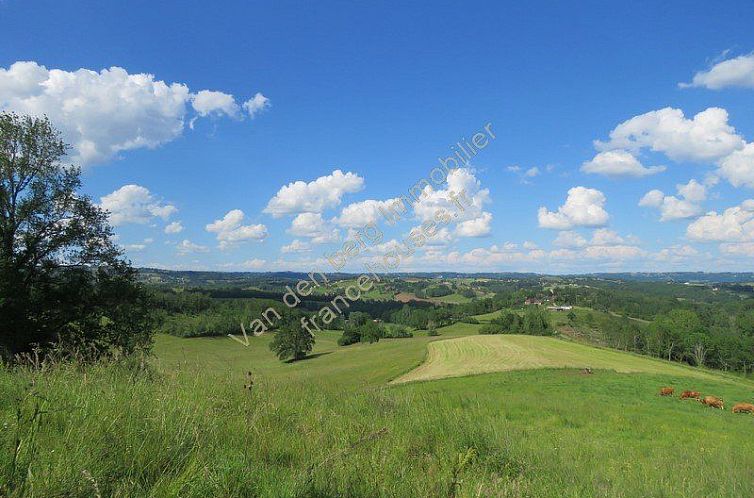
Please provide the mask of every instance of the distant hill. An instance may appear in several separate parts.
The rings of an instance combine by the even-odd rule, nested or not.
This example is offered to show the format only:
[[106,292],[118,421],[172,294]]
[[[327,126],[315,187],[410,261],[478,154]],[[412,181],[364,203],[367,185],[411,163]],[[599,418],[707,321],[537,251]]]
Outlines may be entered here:
[[[450,272],[419,272],[417,273],[399,273],[389,274],[394,278],[430,278],[434,279],[473,278],[496,279],[504,280],[517,279],[592,279],[615,281],[695,283],[705,284],[718,283],[754,283],[754,272],[742,272],[738,273],[728,272],[715,273],[697,272],[639,272],[575,274],[567,275],[553,275],[530,273],[482,272],[472,273]],[[293,282],[308,278],[308,272],[231,272],[209,271],[178,271],[149,268],[139,268],[138,272],[142,281],[160,284],[174,284],[204,286],[210,285],[231,286],[259,284],[268,283],[274,285],[286,282]],[[358,273],[328,273],[326,277],[336,280],[352,278]]]

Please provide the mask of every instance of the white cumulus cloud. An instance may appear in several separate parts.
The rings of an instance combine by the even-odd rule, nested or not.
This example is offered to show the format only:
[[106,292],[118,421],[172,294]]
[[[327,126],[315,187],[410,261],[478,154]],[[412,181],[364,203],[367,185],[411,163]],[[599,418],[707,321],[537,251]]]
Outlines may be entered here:
[[748,143],[744,148],[736,151],[719,161],[718,175],[728,180],[733,186],[737,187],[746,186],[744,187],[754,188],[754,143]]
[[115,191],[100,198],[100,207],[109,212],[109,219],[112,225],[116,226],[130,223],[145,224],[155,218],[167,219],[178,210],[172,204],[164,204],[159,200],[145,187],[133,184],[128,184]]
[[322,218],[321,213],[312,213],[306,212],[298,215],[292,220],[291,227],[287,230],[291,235],[308,238],[315,244],[319,244],[340,241],[340,231]]
[[298,240],[300,239],[295,239],[289,244],[281,247],[281,252],[286,253],[294,253],[311,252],[311,247],[308,243]]
[[658,166],[646,167],[633,155],[626,150],[618,149],[598,153],[593,159],[582,164],[581,169],[584,173],[598,174],[613,177],[640,177],[652,175],[662,172],[666,169],[664,166]]
[[308,212],[313,213],[321,213],[326,209],[334,207],[340,204],[343,196],[348,193],[354,193],[360,191],[364,186],[364,179],[355,173],[350,172],[344,173],[340,169],[333,171],[330,175],[322,176],[311,182],[297,181],[281,187],[277,193],[268,203],[263,212],[279,217],[288,214],[296,214]]
[[724,60],[715,64],[707,70],[698,72],[694,75],[691,83],[680,83],[679,86],[683,88],[690,87],[703,87],[708,89],[717,90],[730,87],[754,88],[754,53]]
[[225,115],[229,117],[239,117],[240,109],[235,99],[232,95],[217,91],[203,90],[196,93],[192,98],[192,106],[197,113],[201,116],[216,115]]
[[458,237],[481,237],[489,235],[491,231],[492,214],[488,212],[482,212],[479,217],[464,221],[458,224],[455,232]]
[[216,234],[220,249],[226,249],[231,247],[236,243],[249,240],[261,240],[267,237],[268,233],[265,224],[242,225],[245,215],[241,209],[234,209],[225,214],[223,218],[206,225],[205,229],[209,232]]
[[389,214],[391,206],[400,203],[400,199],[396,198],[384,201],[374,200],[368,200],[352,203],[343,208],[339,216],[333,220],[337,225],[347,228],[361,228],[371,223],[376,223],[382,217],[380,209]]
[[570,188],[565,204],[559,207],[557,211],[551,211],[544,207],[540,207],[538,213],[539,226],[543,228],[562,230],[568,230],[575,227],[598,227],[606,225],[610,217],[604,207],[607,198],[601,191],[581,186]]
[[184,228],[181,222],[180,221],[176,221],[167,225],[164,229],[164,233],[169,234],[176,234],[182,232]]
[[192,253],[206,253],[209,249],[205,246],[194,243],[187,239],[185,239],[178,244],[177,245],[177,251],[179,255],[184,255]]
[[745,143],[743,139],[728,122],[728,114],[725,109],[712,107],[698,113],[691,119],[686,118],[682,110],[668,107],[636,116],[620,124],[610,132],[610,140],[606,142],[595,141],[595,145],[598,150],[607,151],[619,149],[637,152],[643,148],[663,153],[674,161],[686,160],[700,162],[716,161],[743,147]]
[[[194,94],[183,83],[166,83],[147,73],[130,74],[123,68],[113,67],[99,71],[80,69],[73,71],[49,69],[33,61],[20,61],[0,70],[0,109],[39,116],[47,115],[73,149],[70,159],[75,163],[83,166],[106,162],[118,156],[121,152],[142,148],[154,148],[174,140],[182,134],[189,110],[193,109],[197,116],[216,115],[239,116],[239,107],[232,95],[205,89]],[[260,98],[255,97],[256,104],[244,106],[250,114],[259,110]]]
[[722,214],[712,211],[692,222],[687,228],[687,238],[698,241],[741,242],[754,240],[754,199],[749,199],[736,206],[726,209]]
[[253,118],[260,112],[271,106],[270,101],[267,97],[260,93],[256,93],[252,98],[243,103],[243,108],[248,112],[249,116]]
[[704,185],[693,179],[686,184],[680,184],[676,186],[679,197],[666,195],[662,191],[655,189],[646,193],[639,202],[639,206],[659,209],[661,217],[660,221],[667,221],[694,217],[700,215],[702,212],[701,202],[707,199],[707,191]]

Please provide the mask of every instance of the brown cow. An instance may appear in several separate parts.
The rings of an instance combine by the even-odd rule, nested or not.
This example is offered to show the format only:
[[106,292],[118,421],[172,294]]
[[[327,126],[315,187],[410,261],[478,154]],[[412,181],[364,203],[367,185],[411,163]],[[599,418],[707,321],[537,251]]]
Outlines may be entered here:
[[739,403],[735,405],[734,405],[732,409],[733,414],[734,413],[754,413],[754,404],[748,403]]
[[723,400],[714,396],[706,396],[701,400],[701,403],[714,408],[724,409]]
[[701,395],[700,392],[694,391],[686,390],[681,393],[680,399],[694,399],[699,400]]
[[674,392],[674,388],[672,387],[665,387],[661,388],[659,395],[662,396],[671,396]]

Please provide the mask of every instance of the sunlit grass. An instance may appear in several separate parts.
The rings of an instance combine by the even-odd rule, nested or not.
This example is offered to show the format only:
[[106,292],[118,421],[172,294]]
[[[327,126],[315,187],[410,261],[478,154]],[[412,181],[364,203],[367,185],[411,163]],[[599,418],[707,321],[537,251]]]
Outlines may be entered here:
[[[197,497],[220,496],[300,497],[447,496],[751,496],[754,492],[754,437],[754,417],[706,408],[697,402],[656,396],[662,385],[687,386],[722,397],[729,403],[753,399],[749,381],[731,382],[725,377],[692,378],[673,368],[651,373],[619,373],[603,370],[584,376],[576,369],[533,369],[396,385],[387,383],[421,364],[428,347],[440,346],[449,338],[476,334],[479,325],[458,324],[440,330],[440,337],[428,337],[419,331],[413,339],[384,340],[372,345],[335,346],[337,331],[318,334],[314,358],[291,364],[277,361],[267,349],[268,336],[252,339],[248,348],[228,339],[158,337],[151,371],[143,372],[124,366],[60,367],[48,372],[0,371],[0,495],[88,497],[93,496]],[[243,388],[246,370],[253,372],[253,389]],[[594,349],[593,359],[601,358],[604,350]]]

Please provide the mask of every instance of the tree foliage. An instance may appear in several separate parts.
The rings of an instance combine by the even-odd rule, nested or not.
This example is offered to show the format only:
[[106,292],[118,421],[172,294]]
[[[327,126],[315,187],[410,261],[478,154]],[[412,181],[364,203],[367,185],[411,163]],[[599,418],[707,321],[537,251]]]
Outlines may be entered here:
[[20,117],[14,114],[0,113],[0,328],[0,351],[5,357],[30,350],[35,345],[47,349],[54,343],[65,350],[73,350],[92,358],[117,352],[128,353],[148,347],[151,341],[150,321],[145,294],[135,282],[135,273],[112,241],[112,230],[108,223],[107,214],[79,191],[81,184],[79,168],[62,166],[67,147],[47,118]]
[[285,360],[289,359],[296,361],[303,359],[312,351],[315,341],[314,336],[301,325],[300,318],[300,314],[296,313],[283,314],[277,330],[269,346],[270,349],[277,355],[280,360]]

